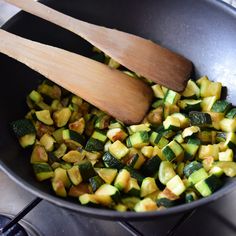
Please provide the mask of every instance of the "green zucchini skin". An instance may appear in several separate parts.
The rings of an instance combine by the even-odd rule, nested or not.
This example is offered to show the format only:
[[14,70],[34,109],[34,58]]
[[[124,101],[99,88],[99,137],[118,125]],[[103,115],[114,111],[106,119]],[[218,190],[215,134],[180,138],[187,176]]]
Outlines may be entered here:
[[18,120],[11,122],[10,127],[11,125],[11,128],[16,136],[19,138],[28,134],[35,134],[36,132],[35,128],[31,121],[27,119],[22,119]]
[[161,160],[157,155],[155,156],[154,156],[146,161],[143,165],[141,169],[141,172],[146,176],[154,176],[157,172],[159,168],[161,161]]
[[112,168],[118,169],[119,170],[123,168],[124,166],[125,165],[121,163],[121,162],[108,152],[104,152],[106,153],[104,154],[102,160],[103,158],[103,161],[107,167]]
[[204,127],[212,124],[211,116],[207,113],[194,111],[191,111],[189,114],[190,122],[191,120],[191,125],[196,126]]
[[103,151],[104,147],[104,146],[103,142],[99,141],[101,140],[95,139],[91,137],[87,142],[85,148],[85,150],[90,152],[93,151]]

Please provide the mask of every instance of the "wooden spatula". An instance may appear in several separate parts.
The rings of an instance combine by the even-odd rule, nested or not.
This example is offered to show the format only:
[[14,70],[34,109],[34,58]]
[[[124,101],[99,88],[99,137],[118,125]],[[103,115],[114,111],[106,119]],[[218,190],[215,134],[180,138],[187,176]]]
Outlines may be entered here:
[[33,0],[4,0],[24,10],[25,11],[49,21],[71,31],[80,36],[104,52],[118,62],[133,71],[157,83],[165,86],[176,91],[181,91],[185,88],[186,82],[190,75],[192,70],[192,63],[184,57],[177,54],[150,41],[137,36],[116,30],[95,25],[81,21],[61,13]]
[[35,42],[12,34],[0,29],[0,52],[9,56],[19,61],[75,94],[76,94],[97,107],[127,124],[139,123],[143,118],[149,107],[152,97],[152,90],[146,84],[139,80],[133,78],[117,70],[109,68],[108,66],[85,57],[54,47]]

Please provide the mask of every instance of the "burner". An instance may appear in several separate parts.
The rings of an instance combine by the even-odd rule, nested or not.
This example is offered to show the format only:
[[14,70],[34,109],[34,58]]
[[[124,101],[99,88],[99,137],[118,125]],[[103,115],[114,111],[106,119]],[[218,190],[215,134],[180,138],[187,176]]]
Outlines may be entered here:
[[4,233],[1,234],[1,230],[9,221],[10,223],[11,218],[13,218],[13,216],[11,215],[0,214],[0,236],[40,236],[40,235],[34,227],[32,227],[32,225],[27,222],[23,220],[19,221],[21,222],[16,224],[15,225]]
[[[28,235],[24,228],[19,224],[15,224],[13,227],[1,235],[6,236],[11,236],[15,235],[20,236],[26,236]],[[11,219],[8,217],[4,215],[0,215],[0,229],[4,227]],[[0,232],[1,234],[1,230]]]

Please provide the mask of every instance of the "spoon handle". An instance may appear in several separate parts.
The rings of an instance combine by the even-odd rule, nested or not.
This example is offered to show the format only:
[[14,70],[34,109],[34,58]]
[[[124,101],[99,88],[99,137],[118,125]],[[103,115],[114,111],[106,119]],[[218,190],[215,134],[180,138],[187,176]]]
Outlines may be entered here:
[[152,97],[152,91],[149,86],[148,86],[141,81],[128,76],[118,70],[112,69],[106,65],[82,56],[68,51],[29,40],[12,34],[0,29],[0,52],[21,62],[61,86],[84,99],[104,111],[118,119],[128,124],[137,123],[142,120],[149,107]]

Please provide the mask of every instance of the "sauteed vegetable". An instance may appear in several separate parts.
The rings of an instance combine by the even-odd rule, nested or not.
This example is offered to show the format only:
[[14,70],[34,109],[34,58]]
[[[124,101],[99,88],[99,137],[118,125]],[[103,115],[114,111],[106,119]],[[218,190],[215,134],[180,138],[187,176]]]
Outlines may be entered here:
[[30,161],[37,180],[51,185],[56,195],[63,197],[77,198],[79,203],[83,205],[101,206],[121,211],[151,211],[171,207],[179,204],[191,202],[214,193],[223,183],[223,176],[234,177],[236,173],[236,164],[234,160],[234,150],[236,146],[236,110],[228,101],[223,99],[221,94],[222,84],[218,82],[212,82],[205,76],[195,81],[189,80],[186,88],[182,94],[153,83],[127,70],[116,62],[96,49],[94,59],[101,61],[112,67],[122,70],[129,75],[145,81],[152,87],[155,97],[151,109],[141,124],[127,126],[72,94],[49,81],[45,81],[41,84],[26,97],[29,111],[24,118],[11,123],[12,128],[23,148],[32,148]]

